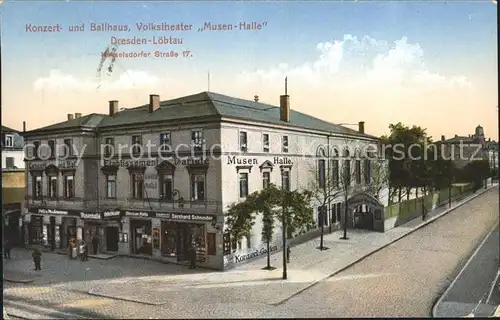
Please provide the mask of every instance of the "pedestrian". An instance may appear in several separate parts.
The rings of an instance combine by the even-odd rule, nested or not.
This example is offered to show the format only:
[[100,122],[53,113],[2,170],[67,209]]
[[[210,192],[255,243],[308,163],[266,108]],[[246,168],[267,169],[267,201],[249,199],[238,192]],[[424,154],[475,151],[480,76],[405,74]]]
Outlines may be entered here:
[[287,256],[286,254],[287,259],[287,263],[290,263],[290,256],[291,250],[290,245],[287,245],[287,250],[286,248],[287,252]]
[[98,250],[99,240],[95,234],[93,238],[92,238],[93,254],[98,254]]
[[4,258],[6,259],[10,259],[11,257],[11,244],[9,239],[6,239],[4,243]]
[[192,244],[189,250],[190,264],[189,268],[191,269],[195,269],[196,267],[196,248],[195,244]]
[[88,259],[88,247],[86,242],[84,241],[82,241],[81,250],[82,257],[82,261],[87,261]]
[[33,262],[34,260],[35,269],[33,270],[41,270],[41,257],[42,255],[39,249],[35,248],[32,254]]

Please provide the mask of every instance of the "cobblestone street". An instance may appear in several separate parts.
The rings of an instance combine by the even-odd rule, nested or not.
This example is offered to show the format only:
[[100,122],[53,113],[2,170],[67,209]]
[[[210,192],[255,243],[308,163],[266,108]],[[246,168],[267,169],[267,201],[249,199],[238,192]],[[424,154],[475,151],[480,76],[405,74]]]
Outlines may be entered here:
[[415,221],[385,234],[351,230],[348,241],[339,240],[339,233],[334,233],[325,237],[329,250],[322,252],[313,248],[318,243],[317,239],[295,247],[289,269],[289,280],[281,280],[281,254],[272,255],[273,263],[279,269],[264,272],[265,258],[226,272],[217,272],[200,269],[191,270],[186,267],[147,260],[121,257],[105,260],[90,259],[85,262],[70,260],[64,255],[45,253],[42,258],[42,271],[32,271],[31,251],[17,249],[12,252],[12,260],[4,262],[4,277],[23,278],[27,283],[5,282],[4,297],[7,310],[24,310],[26,318],[44,318],[66,318],[79,316],[83,318],[200,318],[277,317],[400,316],[428,316],[437,294],[446,287],[446,283],[462,260],[467,257],[485,234],[498,219],[498,189],[494,188],[481,196],[352,266],[329,279],[323,280],[329,274],[411,230],[422,221]]

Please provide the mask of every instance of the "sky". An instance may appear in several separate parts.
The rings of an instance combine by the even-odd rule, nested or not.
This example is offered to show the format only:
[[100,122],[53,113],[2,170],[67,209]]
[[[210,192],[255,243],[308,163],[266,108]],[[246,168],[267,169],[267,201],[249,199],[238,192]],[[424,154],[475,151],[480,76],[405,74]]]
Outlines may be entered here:
[[[250,100],[257,94],[262,102],[279,105],[279,95],[284,94],[284,78],[287,77],[291,108],[334,123],[355,123],[365,121],[365,132],[378,136],[387,133],[389,124],[400,122],[423,127],[435,138],[472,134],[477,125],[483,125],[487,137],[498,140],[497,7],[491,1],[457,2],[365,2],[337,1],[325,2],[305,1],[255,2],[245,1],[161,2],[13,1],[5,0],[0,4],[2,65],[2,124],[19,130],[25,120],[28,130],[67,120],[67,113],[108,113],[108,100],[118,100],[121,107],[133,107],[148,103],[150,94],[158,94],[165,100],[209,90],[218,93]],[[142,58],[118,58],[109,73],[110,57],[98,71],[103,51],[114,46],[119,53],[141,53],[150,56]],[[190,31],[140,31],[137,26],[151,23],[192,26]],[[91,23],[129,26],[127,31],[91,31]],[[32,32],[32,26],[62,26],[60,32]],[[183,44],[153,44],[163,37],[181,39]],[[145,39],[147,44],[116,44],[117,39],[132,39]],[[215,30],[203,29],[206,24],[232,26],[232,30]],[[240,30],[238,26],[242,23],[261,25],[260,30]],[[167,53],[177,51],[178,57],[155,57],[155,52]],[[72,26],[83,27],[84,31],[69,31]]]

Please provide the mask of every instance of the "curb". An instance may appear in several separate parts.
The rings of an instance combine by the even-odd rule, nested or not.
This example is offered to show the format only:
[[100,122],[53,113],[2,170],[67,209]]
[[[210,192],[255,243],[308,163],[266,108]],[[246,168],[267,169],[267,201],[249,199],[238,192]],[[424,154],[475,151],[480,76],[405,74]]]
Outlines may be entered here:
[[465,270],[483,246],[486,241],[499,225],[498,221],[493,228],[489,231],[481,242],[476,248],[472,254],[468,259],[459,272],[444,292],[439,298],[434,305],[432,309],[432,316],[433,318],[437,318],[436,313],[437,313],[437,309],[454,285]]
[[277,306],[282,304],[312,287],[324,280],[332,277],[359,262],[396,242],[429,224],[444,216],[450,212],[458,208],[474,199],[498,186],[496,184],[485,189],[482,189],[481,192],[476,192],[474,195],[467,199],[461,199],[462,203],[457,203],[455,206],[450,208],[422,223],[413,229],[383,245],[367,254],[353,261],[322,278],[314,282],[302,289],[283,300],[277,303],[272,304]]

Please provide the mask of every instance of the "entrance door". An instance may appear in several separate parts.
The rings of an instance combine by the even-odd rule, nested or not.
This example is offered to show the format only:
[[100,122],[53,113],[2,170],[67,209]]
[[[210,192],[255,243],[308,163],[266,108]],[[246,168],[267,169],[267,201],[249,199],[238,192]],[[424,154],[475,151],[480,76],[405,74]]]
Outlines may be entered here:
[[190,258],[189,257],[188,253],[191,246],[191,233],[190,224],[178,223],[177,226],[178,226],[177,233],[177,245],[178,261],[181,262],[186,261]]
[[106,227],[106,239],[107,251],[118,251],[119,232],[117,227]]

